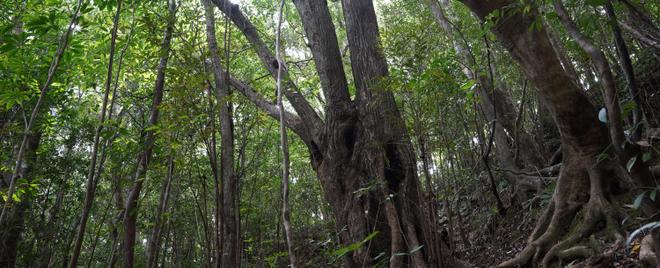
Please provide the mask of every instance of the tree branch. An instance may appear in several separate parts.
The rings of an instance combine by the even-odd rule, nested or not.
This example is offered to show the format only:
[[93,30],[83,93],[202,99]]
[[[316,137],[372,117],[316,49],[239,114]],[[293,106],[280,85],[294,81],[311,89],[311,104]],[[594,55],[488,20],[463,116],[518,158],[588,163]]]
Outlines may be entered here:
[[[211,0],[233,23],[244,35],[253,47],[258,56],[262,62],[263,66],[267,69],[273,78],[276,79],[278,66],[276,58],[260,37],[255,27],[241,11],[238,5],[231,3],[226,0]],[[283,92],[304,124],[304,127],[308,128],[307,132],[313,133],[320,128],[322,124],[322,120],[289,77],[287,69],[283,68],[283,76],[284,88],[290,89]]]
[[[334,26],[325,0],[296,0],[294,3],[302,20],[303,25],[313,57],[318,75],[319,75],[324,94],[327,99],[328,106],[333,107],[340,104],[350,102],[350,96],[348,90],[348,86],[336,35]],[[332,117],[332,112],[327,115]],[[334,109],[328,109],[329,112]]]
[[[279,109],[277,105],[265,99],[264,97],[251,87],[242,81],[230,75],[229,74],[230,85],[241,93],[251,102],[271,117],[279,121]],[[284,119],[285,125],[295,133],[308,145],[312,140],[312,137],[301,118],[294,114],[284,111]]]

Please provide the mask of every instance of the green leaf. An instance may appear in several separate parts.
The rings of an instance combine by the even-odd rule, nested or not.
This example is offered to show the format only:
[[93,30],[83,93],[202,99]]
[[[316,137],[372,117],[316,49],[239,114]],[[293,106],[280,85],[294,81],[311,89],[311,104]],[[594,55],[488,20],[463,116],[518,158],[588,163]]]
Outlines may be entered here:
[[649,196],[651,200],[655,201],[656,196],[657,192],[657,190],[653,190],[650,194],[650,196]]
[[371,240],[379,234],[379,233],[380,232],[376,231],[370,234],[365,238],[363,240],[335,250],[332,254],[341,257],[348,253],[353,251],[359,249],[362,245]]
[[634,209],[638,209],[641,205],[641,203],[645,195],[645,192],[639,194],[634,201],[632,206]]
[[637,159],[637,156],[633,157],[627,162],[626,167],[628,171],[629,172],[630,172],[635,163]]
[[472,88],[476,83],[477,82],[473,80],[469,80],[466,82],[462,85],[461,84],[461,88],[463,91],[467,91],[471,89],[472,89]]
[[647,161],[651,160],[652,156],[650,152],[647,152],[643,154],[642,157],[642,161],[645,162],[649,162]]
[[628,101],[622,105],[622,117],[628,117],[633,110],[637,107],[635,103],[632,101]]

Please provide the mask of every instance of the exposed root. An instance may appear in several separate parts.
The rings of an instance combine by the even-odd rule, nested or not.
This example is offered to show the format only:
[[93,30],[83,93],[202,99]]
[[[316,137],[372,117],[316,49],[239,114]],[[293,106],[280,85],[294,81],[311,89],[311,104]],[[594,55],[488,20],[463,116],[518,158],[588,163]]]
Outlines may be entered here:
[[[597,245],[590,243],[593,245],[580,245],[578,244],[603,228],[602,222],[605,222],[605,235],[608,236],[617,243],[622,243],[624,238],[622,229],[619,223],[620,217],[617,212],[612,212],[617,210],[608,203],[600,203],[604,200],[598,201],[590,201],[588,206],[585,208],[587,211],[580,230],[552,247],[545,255],[542,262],[542,267],[548,267],[555,258],[562,260],[568,260],[580,257],[588,257],[595,254]],[[596,200],[600,198],[595,198],[591,200]]]
[[568,259],[587,258],[587,257],[595,255],[596,252],[593,247],[583,245],[579,245],[571,248],[566,249],[557,253],[556,256],[563,260]]
[[[624,236],[620,222],[622,215],[610,200],[611,187],[615,182],[612,178],[613,171],[607,167],[605,163],[597,163],[585,172],[584,166],[570,166],[563,170],[550,204],[539,219],[526,247],[514,258],[498,265],[497,267],[517,267],[538,264],[542,267],[548,267],[556,260],[568,260],[581,257],[589,257],[597,252],[597,245],[587,239],[603,229],[606,237],[619,243],[623,242]],[[576,217],[580,211],[581,218],[580,222],[576,224]],[[589,192],[586,197],[583,192]],[[572,228],[578,228],[572,232]]]

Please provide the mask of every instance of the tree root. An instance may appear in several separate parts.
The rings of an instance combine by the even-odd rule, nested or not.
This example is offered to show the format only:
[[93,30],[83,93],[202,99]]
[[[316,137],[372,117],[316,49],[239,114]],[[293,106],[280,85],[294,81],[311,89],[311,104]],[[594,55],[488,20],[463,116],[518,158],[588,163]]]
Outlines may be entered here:
[[[588,257],[592,255],[596,252],[595,245],[587,246],[578,244],[583,240],[587,238],[601,229],[600,223],[605,222],[605,227],[606,235],[610,236],[618,243],[622,243],[624,238],[621,226],[619,224],[619,218],[618,213],[612,212],[617,210],[607,203],[600,203],[600,201],[590,202],[586,209],[587,211],[586,215],[580,230],[550,248],[543,258],[541,267],[549,267],[550,264],[556,257],[562,260],[568,257]],[[588,252],[592,253],[588,255],[584,255]]]
[[566,249],[556,253],[557,257],[563,260],[563,259],[567,259],[586,258],[595,255],[596,252],[593,247],[583,245],[579,245],[571,248]]
[[[556,260],[564,260],[590,256],[598,251],[595,243],[585,243],[594,233],[604,230],[606,237],[618,243],[623,243],[624,236],[620,222],[622,215],[610,200],[611,185],[615,182],[610,178],[614,171],[607,167],[605,163],[596,164],[585,172],[577,166],[569,166],[561,172],[557,187],[549,205],[539,219],[526,247],[516,257],[500,264],[496,267],[517,267],[537,264],[541,267],[548,267]],[[582,216],[579,224],[577,222],[578,214]],[[588,197],[583,193],[588,191]],[[574,227],[578,229],[571,232]]]

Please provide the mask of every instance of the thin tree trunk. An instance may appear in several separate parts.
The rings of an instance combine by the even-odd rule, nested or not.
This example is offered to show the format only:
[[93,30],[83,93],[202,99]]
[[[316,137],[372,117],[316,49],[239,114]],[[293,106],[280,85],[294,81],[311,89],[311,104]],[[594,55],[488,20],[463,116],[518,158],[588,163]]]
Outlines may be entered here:
[[[238,182],[234,169],[234,143],[231,96],[229,86],[229,70],[223,70],[219,56],[215,32],[215,20],[212,8],[207,0],[202,0],[205,6],[206,20],[207,40],[213,66],[216,97],[217,98],[220,121],[221,143],[221,150],[220,154],[221,162],[221,167],[220,171],[222,184],[222,218],[221,222],[222,230],[222,242],[220,264],[221,267],[236,267],[240,266],[241,257],[239,228],[238,224],[239,212],[237,208],[238,200],[237,186]],[[225,35],[225,49],[228,49],[230,42],[227,32]],[[221,4],[225,8],[229,3],[225,2]],[[227,68],[229,68],[229,58],[227,58]],[[228,31],[228,23],[225,30]]]
[[152,231],[147,247],[147,267],[151,268],[157,266],[158,260],[158,255],[161,243],[162,237],[163,216],[168,208],[171,186],[174,174],[174,153],[172,150],[168,159],[168,167],[167,176],[163,183],[154,221],[154,225]]
[[603,52],[593,44],[591,40],[580,31],[575,23],[570,17],[561,0],[553,0],[555,10],[566,30],[578,44],[590,57],[598,73],[598,77],[601,82],[603,89],[607,114],[607,122],[609,126],[612,142],[614,149],[617,154],[621,154],[623,144],[626,140],[624,135],[621,117],[621,110],[616,92],[616,86],[613,75],[611,71],[610,66]]
[[6,195],[9,197],[2,206],[2,210],[0,214],[0,224],[3,224],[6,214],[11,207],[14,201],[12,197],[15,193],[16,189],[16,182],[20,177],[23,164],[23,158],[26,152],[27,147],[31,135],[33,135],[32,130],[36,121],[38,114],[47,92],[59,67],[60,62],[68,45],[69,38],[74,29],[74,25],[77,21],[80,14],[80,10],[83,2],[82,0],[77,0],[76,7],[74,13],[69,23],[66,31],[61,38],[48,71],[47,77],[40,90],[40,94],[34,107],[32,110],[30,118],[24,130],[23,137],[18,151],[16,155],[15,164]]
[[[494,133],[496,156],[503,168],[509,170],[518,170],[522,168],[535,169],[543,165],[543,158],[530,135],[525,131],[521,131],[514,141],[519,148],[524,148],[521,152],[522,160],[521,165],[517,162],[513,149],[509,142],[509,133],[515,133],[517,128],[514,107],[508,95],[497,87],[494,82],[494,77],[490,79],[484,75],[479,75],[477,63],[467,46],[458,41],[456,37],[456,32],[450,19],[452,15],[449,2],[445,0],[427,0],[436,21],[452,42],[454,48],[464,66],[462,70],[466,78],[477,82],[476,90],[479,102],[479,108],[488,121],[495,122],[493,129]],[[524,180],[519,177],[508,174],[505,178],[513,185],[515,193],[521,201],[526,199],[526,191],[537,191],[539,187],[529,187],[525,185],[537,185],[537,181]],[[488,64],[488,73],[492,76],[496,75],[492,69],[493,64]],[[482,156],[482,161],[487,169],[490,169],[490,163],[484,162]],[[488,57],[490,63],[490,54]]]
[[[139,155],[137,160],[138,166],[136,172],[133,177],[134,184],[126,200],[123,219],[124,223],[123,253],[123,259],[124,267],[133,267],[134,263],[134,248],[136,236],[136,227],[138,211],[138,201],[140,193],[152,154],[155,141],[155,130],[151,129],[147,129],[144,135],[144,141],[143,148]],[[174,0],[168,0],[168,11],[167,24],[163,41],[161,48],[161,55],[158,65],[152,106],[148,124],[148,128],[156,126],[159,116],[159,107],[162,101],[166,70],[175,20],[176,10],[176,5]]]
[[[67,188],[67,182],[62,181],[56,196],[55,202],[51,210],[47,224],[43,233],[42,240],[43,244],[39,247],[39,259],[37,262],[39,267],[52,267],[53,247],[55,243],[54,238],[56,231],[56,227],[60,224],[59,220],[60,216],[60,210]],[[67,155],[68,151],[64,154]]]
[[[216,148],[217,148],[216,137],[216,128],[215,107],[213,101],[213,95],[210,81],[208,91],[209,108],[211,112],[210,118],[211,134],[210,140],[207,144],[207,151],[210,166],[213,177],[214,189],[214,225],[213,229],[214,235],[214,241],[215,249],[213,259],[216,268],[220,265],[221,249],[221,223],[220,221],[222,204],[221,202],[222,198],[219,180],[217,157],[217,153]],[[208,8],[208,1],[203,1],[205,9]]]
[[611,21],[610,25],[612,29],[619,58],[625,79],[628,85],[628,91],[635,104],[635,106],[632,111],[633,125],[633,129],[631,136],[632,141],[637,141],[641,138],[642,130],[643,113],[641,109],[644,107],[641,98],[635,75],[627,46],[623,38],[621,31],[617,22],[617,18],[610,0],[607,0],[604,6],[607,15]]
[[100,236],[100,232],[101,228],[105,225],[106,218],[112,206],[112,202],[108,202],[108,204],[105,209],[101,217],[101,218],[97,224],[97,227],[93,234],[94,238],[89,255],[89,258],[86,267],[92,267],[92,263],[94,260],[95,252],[98,241]]
[[82,214],[81,215],[81,222],[76,237],[70,263],[71,268],[77,267],[79,257],[85,233],[86,224],[93,204],[98,180],[95,180],[96,166],[99,146],[101,142],[101,133],[104,126],[109,96],[111,89],[113,74],[113,66],[118,26],[121,12],[122,0],[118,0],[116,11],[113,21],[113,27],[111,31],[111,39],[106,81],[105,82],[105,88],[99,121],[95,134],[90,158],[91,158],[86,179],[86,191]]
[[282,86],[282,69],[285,68],[283,60],[281,56],[281,29],[283,18],[284,0],[281,0],[278,13],[278,20],[276,34],[276,40],[275,47],[276,59],[278,64],[276,84],[277,88],[277,103],[280,114],[280,124],[279,128],[280,136],[280,145],[282,152],[282,217],[289,257],[290,265],[293,268],[297,266],[297,259],[294,251],[293,238],[290,219],[289,194],[289,176],[290,164],[288,142],[284,119],[283,91]]
[[118,226],[121,222],[123,215],[124,204],[121,186],[121,176],[118,174],[114,174],[112,177],[113,200],[115,204],[115,209],[120,211],[116,214],[111,223],[110,238],[111,248],[110,257],[108,261],[108,268],[114,267],[119,258],[120,252],[118,248],[119,246],[119,230]]

